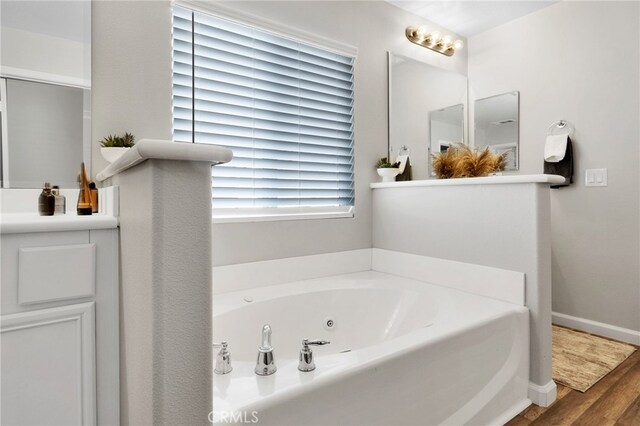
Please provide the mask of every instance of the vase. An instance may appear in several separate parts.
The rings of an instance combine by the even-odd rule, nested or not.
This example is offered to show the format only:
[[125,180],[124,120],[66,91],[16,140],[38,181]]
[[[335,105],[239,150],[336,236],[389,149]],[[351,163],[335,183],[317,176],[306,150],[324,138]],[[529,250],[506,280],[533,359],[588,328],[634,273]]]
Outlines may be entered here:
[[377,171],[378,175],[382,177],[382,182],[394,182],[396,177],[400,172],[399,168],[378,168]]
[[101,147],[101,154],[104,159],[110,163],[112,163],[121,157],[126,152],[131,148],[128,147]]

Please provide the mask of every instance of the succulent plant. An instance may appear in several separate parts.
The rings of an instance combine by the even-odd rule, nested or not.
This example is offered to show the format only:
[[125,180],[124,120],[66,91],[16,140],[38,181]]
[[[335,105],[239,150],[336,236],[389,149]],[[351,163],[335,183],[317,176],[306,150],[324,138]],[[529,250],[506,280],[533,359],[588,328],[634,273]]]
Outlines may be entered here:
[[126,132],[122,138],[124,147],[133,147],[135,143],[135,138],[133,134]]
[[389,162],[387,157],[383,157],[376,162],[376,168],[395,168],[399,167],[400,163],[399,162],[393,163],[393,164]]
[[127,132],[123,136],[111,135],[111,134],[107,136],[100,141],[102,147],[133,147],[135,143],[135,138],[132,134]]

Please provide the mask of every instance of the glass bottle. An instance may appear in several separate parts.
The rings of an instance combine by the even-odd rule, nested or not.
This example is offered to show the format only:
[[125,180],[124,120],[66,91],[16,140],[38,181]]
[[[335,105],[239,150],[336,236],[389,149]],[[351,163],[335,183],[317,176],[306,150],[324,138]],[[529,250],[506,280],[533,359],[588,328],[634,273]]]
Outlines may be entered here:
[[50,216],[54,215],[55,207],[55,197],[52,192],[51,184],[45,181],[43,189],[39,197],[38,209],[41,216]]
[[55,197],[55,209],[54,213],[57,214],[65,214],[66,212],[66,200],[65,196],[61,195],[59,190],[59,186],[55,185],[52,188],[52,192]]
[[91,192],[89,186],[89,182],[87,176],[84,161],[81,166],[80,177],[80,190],[78,195],[77,210],[77,215],[92,215]]

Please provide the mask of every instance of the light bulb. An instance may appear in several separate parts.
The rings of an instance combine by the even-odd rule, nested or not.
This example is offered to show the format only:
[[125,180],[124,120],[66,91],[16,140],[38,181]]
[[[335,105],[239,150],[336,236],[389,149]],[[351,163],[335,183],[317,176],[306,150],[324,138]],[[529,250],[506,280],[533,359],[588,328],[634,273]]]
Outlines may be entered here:
[[453,48],[456,50],[462,49],[464,47],[464,43],[460,40],[456,40],[453,44]]
[[439,41],[441,37],[441,33],[437,31],[433,31],[435,32],[431,33],[431,43],[433,44],[437,44]]
[[450,35],[446,35],[442,38],[443,44],[448,46],[452,41],[452,37]]

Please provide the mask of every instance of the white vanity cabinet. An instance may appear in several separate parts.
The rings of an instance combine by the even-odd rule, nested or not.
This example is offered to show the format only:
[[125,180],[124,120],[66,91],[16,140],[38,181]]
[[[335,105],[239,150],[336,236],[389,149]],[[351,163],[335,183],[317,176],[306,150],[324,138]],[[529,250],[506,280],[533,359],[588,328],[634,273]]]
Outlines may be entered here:
[[0,423],[8,425],[36,424],[45,425],[70,425],[119,424],[119,384],[118,287],[118,229],[93,229],[51,232],[3,233],[0,237],[1,262],[0,371],[1,400]]

